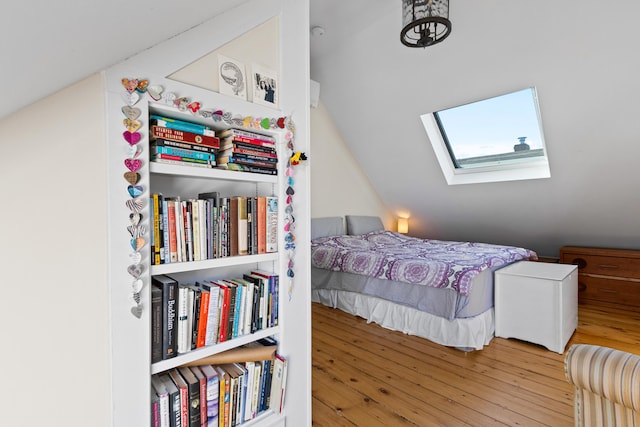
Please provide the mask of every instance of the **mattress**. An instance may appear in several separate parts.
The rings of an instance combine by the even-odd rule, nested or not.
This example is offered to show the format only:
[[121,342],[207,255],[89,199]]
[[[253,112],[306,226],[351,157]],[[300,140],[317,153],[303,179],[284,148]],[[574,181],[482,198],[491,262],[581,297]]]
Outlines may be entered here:
[[438,288],[426,286],[420,286],[398,281],[394,281],[346,272],[328,270],[312,267],[311,272],[311,290],[326,290],[345,291],[358,293],[379,298],[450,320],[457,318],[468,318],[481,314],[493,306],[493,269],[488,269],[475,276],[473,280],[472,292],[468,295],[464,295],[450,288]]

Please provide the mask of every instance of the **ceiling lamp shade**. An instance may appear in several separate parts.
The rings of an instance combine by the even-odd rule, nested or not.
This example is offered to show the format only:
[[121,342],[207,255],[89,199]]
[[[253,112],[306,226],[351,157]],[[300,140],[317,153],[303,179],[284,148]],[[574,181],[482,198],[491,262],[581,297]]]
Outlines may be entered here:
[[450,34],[451,28],[451,23],[448,18],[449,12],[449,0],[402,0],[403,8],[403,27],[401,33],[401,42],[408,47],[426,47],[441,42]]

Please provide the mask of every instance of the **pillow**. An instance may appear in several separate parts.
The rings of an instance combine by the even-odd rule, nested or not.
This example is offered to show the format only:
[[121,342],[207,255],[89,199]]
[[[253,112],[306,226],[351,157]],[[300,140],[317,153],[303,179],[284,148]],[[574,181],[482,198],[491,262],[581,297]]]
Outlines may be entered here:
[[343,235],[345,234],[344,227],[344,222],[342,217],[324,217],[320,218],[311,218],[311,238],[312,240],[319,237]]
[[347,234],[352,235],[359,235],[368,233],[374,231],[379,231],[384,230],[384,226],[380,218],[376,216],[363,216],[347,215],[346,218],[347,230]]

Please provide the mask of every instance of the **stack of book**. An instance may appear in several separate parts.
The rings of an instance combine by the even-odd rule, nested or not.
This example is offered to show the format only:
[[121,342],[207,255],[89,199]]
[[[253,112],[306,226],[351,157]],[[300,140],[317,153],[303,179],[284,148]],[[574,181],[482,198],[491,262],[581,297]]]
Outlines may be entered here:
[[216,166],[216,157],[220,144],[220,139],[215,135],[215,131],[208,127],[203,125],[155,115],[150,116],[150,161],[174,164],[185,164],[210,168]]
[[245,129],[232,128],[219,131],[216,134],[220,140],[220,147],[217,160],[217,166],[224,169],[245,171],[264,174],[277,175],[277,166],[278,158],[276,148],[276,141],[274,137]]

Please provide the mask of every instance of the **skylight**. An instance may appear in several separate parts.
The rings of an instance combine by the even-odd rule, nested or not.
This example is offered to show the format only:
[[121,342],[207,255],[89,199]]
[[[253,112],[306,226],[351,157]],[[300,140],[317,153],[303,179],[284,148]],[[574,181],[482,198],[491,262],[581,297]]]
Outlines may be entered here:
[[522,90],[472,103],[422,115],[421,119],[447,181],[449,185],[531,179],[549,178],[550,174],[535,87]]

